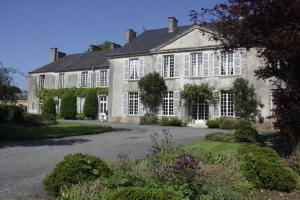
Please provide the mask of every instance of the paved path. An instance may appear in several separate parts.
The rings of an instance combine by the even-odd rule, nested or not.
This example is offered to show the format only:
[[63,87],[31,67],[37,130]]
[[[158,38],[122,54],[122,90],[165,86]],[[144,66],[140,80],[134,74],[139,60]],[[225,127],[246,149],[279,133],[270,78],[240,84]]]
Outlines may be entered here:
[[[130,158],[140,159],[147,155],[150,144],[150,135],[156,132],[160,133],[163,127],[155,126],[146,126],[110,123],[102,123],[113,127],[116,131],[95,135],[90,135],[69,137],[61,139],[31,140],[24,141],[0,142],[0,199],[25,199],[25,197],[40,197],[46,194],[42,186],[42,179],[52,170],[56,163],[63,159],[66,154],[79,152],[92,154],[99,156],[105,160],[112,160],[116,158],[121,154],[128,154]],[[212,130],[207,129],[203,129],[175,127],[168,127],[173,137],[174,141],[178,144],[184,144],[191,143],[199,139]],[[85,123],[92,123],[103,124],[97,121],[82,121]]]

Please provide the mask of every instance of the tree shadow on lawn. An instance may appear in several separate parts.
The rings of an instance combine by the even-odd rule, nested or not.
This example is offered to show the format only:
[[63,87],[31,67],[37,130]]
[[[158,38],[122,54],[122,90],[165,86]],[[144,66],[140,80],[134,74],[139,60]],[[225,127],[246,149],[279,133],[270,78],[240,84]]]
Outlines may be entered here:
[[0,141],[0,149],[2,149],[12,147],[29,147],[48,146],[64,146],[76,144],[86,143],[92,140],[87,139],[77,138],[74,138],[70,139],[34,139],[16,140],[12,140]]

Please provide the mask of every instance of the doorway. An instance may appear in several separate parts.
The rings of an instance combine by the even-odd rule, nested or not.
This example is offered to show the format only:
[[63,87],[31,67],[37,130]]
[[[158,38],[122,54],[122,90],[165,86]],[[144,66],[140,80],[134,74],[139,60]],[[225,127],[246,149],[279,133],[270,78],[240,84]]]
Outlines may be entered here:
[[209,115],[209,106],[208,102],[201,98],[195,98],[192,102],[191,106],[191,110],[192,116],[195,121],[195,123],[204,123],[207,119],[208,121]]

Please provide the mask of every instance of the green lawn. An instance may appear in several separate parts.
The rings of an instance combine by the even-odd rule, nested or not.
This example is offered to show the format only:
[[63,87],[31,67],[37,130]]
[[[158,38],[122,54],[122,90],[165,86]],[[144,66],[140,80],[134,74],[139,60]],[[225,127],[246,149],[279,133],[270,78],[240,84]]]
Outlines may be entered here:
[[96,134],[105,132],[112,131],[111,127],[102,126],[94,124],[90,124],[71,122],[59,122],[54,125],[34,127],[25,127],[16,125],[6,124],[0,124],[0,139],[40,139],[45,138],[43,139],[60,138],[70,136],[82,135],[89,134]]

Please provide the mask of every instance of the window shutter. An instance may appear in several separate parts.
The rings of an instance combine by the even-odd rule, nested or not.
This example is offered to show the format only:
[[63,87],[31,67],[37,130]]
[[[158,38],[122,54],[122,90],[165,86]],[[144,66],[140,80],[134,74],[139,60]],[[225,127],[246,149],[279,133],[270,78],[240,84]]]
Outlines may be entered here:
[[96,70],[95,73],[96,78],[95,79],[95,87],[100,87],[100,70]]
[[124,92],[123,97],[123,115],[128,115],[128,93],[126,92]]
[[179,91],[174,91],[174,114],[175,116],[179,114],[180,105],[179,104],[179,98],[180,94],[179,96]]
[[208,52],[204,52],[203,55],[203,76],[205,77],[209,76],[209,54]]
[[130,60],[126,59],[124,61],[124,80],[128,80],[129,78],[129,61]]
[[57,72],[55,75],[55,88],[58,88],[59,86],[59,75]]
[[109,87],[109,81],[110,73],[109,75],[110,70],[108,68],[107,70],[107,87]]
[[219,117],[220,115],[220,93],[221,92],[218,91],[214,92],[214,99],[215,103],[214,104],[214,114],[213,112],[214,117]]
[[213,71],[213,75],[215,76],[219,76],[220,74],[220,53],[218,52],[214,52],[214,56]]
[[80,103],[80,97],[77,97],[77,113],[80,113],[80,105],[81,101]]
[[190,77],[190,54],[188,53],[189,54],[185,54],[184,59],[184,67],[185,71],[184,69],[185,73],[185,77]]
[[140,58],[139,61],[139,79],[143,77],[144,75],[144,58]]
[[68,88],[68,75],[66,72],[64,75],[64,88]]
[[88,71],[87,82],[87,87],[92,87],[92,71]]
[[82,112],[84,107],[85,101],[85,97],[82,97],[81,100],[81,104]]
[[234,74],[237,75],[241,75],[241,52],[239,51],[235,51],[234,54]]
[[159,72],[160,76],[163,76],[162,71],[163,61],[163,57],[160,55],[158,55],[156,59],[156,70],[158,74]]
[[78,72],[77,86],[79,89],[81,86],[81,72]]
[[139,98],[138,105],[138,113],[140,116],[144,114],[144,107],[141,101],[141,95],[142,94],[138,93]]
[[179,54],[175,55],[174,62],[174,77],[179,77],[180,76],[180,72],[181,60],[181,55],[177,55]]

